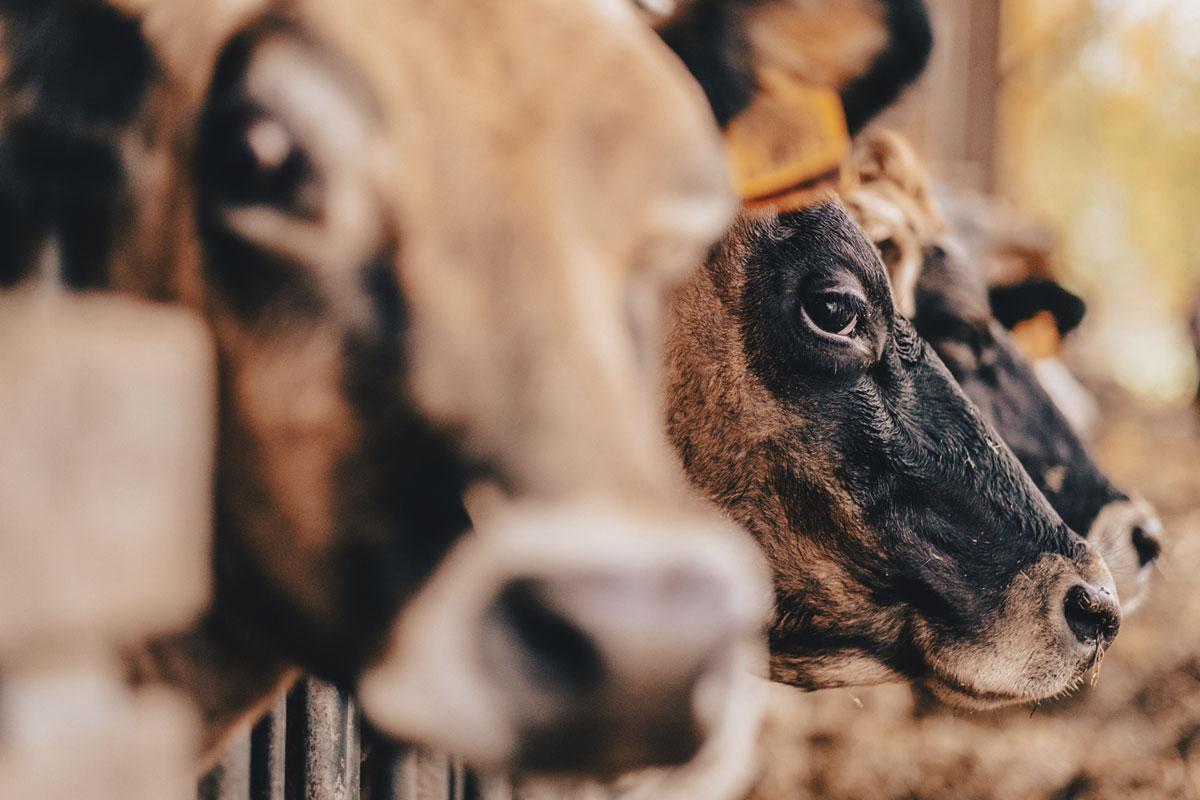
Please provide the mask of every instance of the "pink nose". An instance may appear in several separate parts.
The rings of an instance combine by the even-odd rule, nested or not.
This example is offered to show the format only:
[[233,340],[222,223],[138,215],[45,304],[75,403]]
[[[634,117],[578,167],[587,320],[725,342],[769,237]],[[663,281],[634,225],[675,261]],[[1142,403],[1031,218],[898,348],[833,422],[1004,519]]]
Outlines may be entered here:
[[688,759],[746,688],[734,679],[755,655],[771,599],[769,580],[754,543],[708,515],[662,518],[631,514],[622,507],[563,505],[549,508],[531,505],[497,512],[459,543],[427,585],[401,614],[385,653],[364,673],[358,689],[363,711],[380,730],[401,740],[418,740],[448,749],[481,766],[610,774],[644,766],[674,764]]
[[739,612],[724,579],[701,568],[677,565],[664,569],[594,571],[553,578],[517,578],[502,587],[484,623],[482,643],[484,662],[516,700],[523,742],[519,760],[526,768],[619,771],[648,763],[678,764],[693,756],[705,737],[705,723],[696,714],[697,689],[705,679],[726,680],[735,649],[757,622]]

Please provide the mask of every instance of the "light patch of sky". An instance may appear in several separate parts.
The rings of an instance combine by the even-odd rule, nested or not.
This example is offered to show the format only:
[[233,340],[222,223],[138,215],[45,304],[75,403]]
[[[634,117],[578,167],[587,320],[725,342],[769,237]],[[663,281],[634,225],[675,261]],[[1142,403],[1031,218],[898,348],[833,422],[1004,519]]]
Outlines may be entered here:
[[1118,384],[1145,397],[1172,402],[1186,398],[1195,385],[1195,367],[1187,333],[1171,306],[1162,286],[1149,279],[1143,255],[1130,239],[1128,202],[1118,183],[1098,172],[1091,181],[1090,201],[1068,232],[1074,262],[1089,265],[1090,280],[1104,284],[1102,291],[1088,292],[1095,302],[1090,312],[1092,328],[1099,337],[1093,356],[1105,362],[1106,371]]
[[1079,63],[1083,74],[1093,83],[1118,91],[1131,91],[1139,84],[1139,67],[1118,37],[1109,33],[1090,42],[1082,50]]
[[1200,67],[1200,3],[1195,0],[1176,0],[1176,5],[1170,10],[1168,32],[1171,46],[1185,66]]
[[1200,62],[1200,2],[1196,0],[1092,0],[1094,10],[1105,16],[1112,16],[1114,29],[1144,24],[1163,17],[1166,21],[1167,44],[1180,60],[1186,64]]

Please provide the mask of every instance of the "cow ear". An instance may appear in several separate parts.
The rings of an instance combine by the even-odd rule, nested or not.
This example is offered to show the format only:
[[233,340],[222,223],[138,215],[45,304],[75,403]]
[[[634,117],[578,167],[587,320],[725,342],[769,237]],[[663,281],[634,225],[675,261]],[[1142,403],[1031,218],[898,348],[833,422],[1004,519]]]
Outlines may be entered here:
[[851,188],[879,186],[893,199],[901,199],[911,225],[924,234],[931,236],[945,229],[945,220],[934,195],[931,177],[925,165],[907,139],[897,132],[882,128],[872,128],[856,139],[852,155],[843,168],[842,181]]
[[1052,280],[1044,279],[1032,279],[1014,285],[992,287],[989,291],[989,298],[994,316],[1007,328],[1011,329],[1021,322],[1032,318],[1045,311],[1049,311],[1054,317],[1060,336],[1064,336],[1080,324],[1086,313],[1086,303],[1079,297]]
[[840,96],[849,132],[855,133],[895,99],[903,89],[923,71],[932,47],[931,27],[923,0],[683,0],[657,25],[660,35],[685,63],[704,89],[719,123],[724,127],[745,111],[764,88],[763,75],[781,76],[798,85],[832,90]]

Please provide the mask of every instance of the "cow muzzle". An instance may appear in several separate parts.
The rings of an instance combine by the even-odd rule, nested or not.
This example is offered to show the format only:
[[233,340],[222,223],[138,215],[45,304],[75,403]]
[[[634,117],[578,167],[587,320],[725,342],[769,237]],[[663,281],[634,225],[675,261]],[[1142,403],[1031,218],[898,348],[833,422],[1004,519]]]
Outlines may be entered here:
[[1089,670],[1095,669],[1120,629],[1122,611],[1112,575],[1100,554],[1088,545],[1073,558],[1050,553],[1020,571],[1007,590],[1003,604],[981,625],[979,635],[963,641],[943,643],[926,654],[931,673],[926,684],[940,699],[964,708],[983,709],[1023,702],[1035,702],[1053,697],[1078,687]]
[[645,766],[675,764],[692,757],[729,707],[737,673],[760,657],[758,638],[771,600],[766,575],[751,544],[704,517],[691,526],[676,519],[656,525],[615,509],[590,506],[552,509],[526,507],[504,511],[468,535],[399,618],[386,651],[365,673],[358,687],[363,710],[371,723],[389,736],[443,747],[482,767],[503,767],[547,773],[571,771],[605,775]]
[[1087,539],[1100,553],[1112,574],[1123,611],[1128,613],[1134,610],[1145,597],[1162,550],[1163,530],[1161,523],[1150,504],[1138,497],[1110,502],[1102,508],[1088,531]]

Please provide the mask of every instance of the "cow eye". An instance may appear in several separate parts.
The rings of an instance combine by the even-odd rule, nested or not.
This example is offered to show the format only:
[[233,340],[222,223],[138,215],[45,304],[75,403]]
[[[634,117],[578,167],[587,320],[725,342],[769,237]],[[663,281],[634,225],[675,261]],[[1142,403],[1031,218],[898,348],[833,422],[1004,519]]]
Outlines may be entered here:
[[228,202],[233,204],[271,206],[298,216],[315,217],[320,213],[319,193],[312,163],[294,135],[281,120],[262,110],[248,106],[231,108],[215,121],[210,131],[205,169],[211,186]]
[[853,336],[859,326],[862,301],[853,295],[843,292],[826,291],[813,294],[805,298],[801,304],[801,313],[807,325],[823,334],[846,338]]

